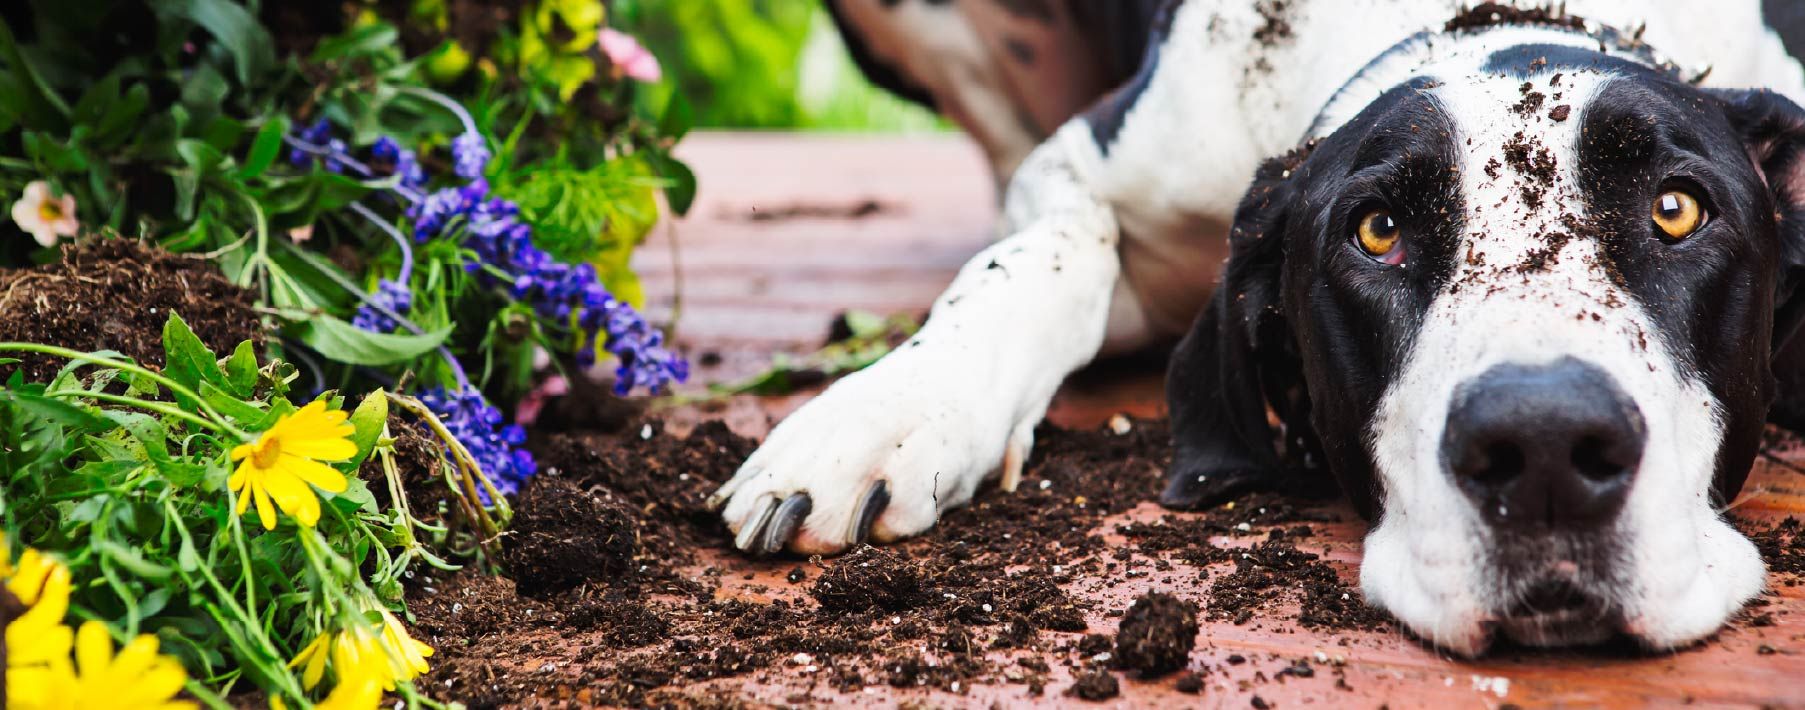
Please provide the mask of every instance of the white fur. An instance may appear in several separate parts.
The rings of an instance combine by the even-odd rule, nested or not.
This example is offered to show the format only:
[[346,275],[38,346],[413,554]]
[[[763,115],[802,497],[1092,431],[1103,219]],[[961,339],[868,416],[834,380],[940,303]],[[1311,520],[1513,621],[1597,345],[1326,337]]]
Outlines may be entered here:
[[[1559,123],[1542,114],[1525,120],[1507,109],[1520,95],[1518,78],[1479,78],[1451,81],[1432,92],[1457,125],[1456,142],[1468,151],[1462,171],[1467,227],[1455,275],[1430,307],[1402,374],[1385,395],[1369,435],[1385,495],[1385,514],[1368,538],[1361,582],[1370,600],[1391,610],[1410,627],[1452,650],[1473,654],[1483,649],[1489,633],[1484,624],[1516,602],[1489,566],[1492,533],[1446,470],[1440,452],[1444,426],[1455,388],[1500,364],[1538,365],[1573,356],[1606,372],[1643,412],[1649,441],[1624,511],[1609,534],[1624,553],[1602,569],[1580,569],[1582,577],[1610,579],[1611,601],[1629,619],[1628,628],[1652,647],[1674,647],[1710,632],[1763,586],[1762,564],[1753,546],[1730,529],[1712,508],[1708,494],[1722,436],[1721,406],[1695,372],[1684,371],[1634,296],[1613,284],[1596,241],[1574,238],[1543,271],[1518,271],[1530,251],[1547,247],[1543,233],[1571,231],[1558,220],[1565,213],[1586,217],[1576,181],[1577,149],[1584,108],[1610,76],[1557,69],[1532,79],[1538,92],[1561,92],[1576,109],[1573,118]],[[1519,187],[1530,179],[1504,164],[1494,180],[1481,165],[1495,155],[1503,164],[1504,144],[1520,132],[1553,153],[1559,170],[1539,209],[1526,206]],[[1435,68],[1459,76],[1464,68],[1453,62]],[[1561,86],[1551,88],[1548,73],[1565,72]]]

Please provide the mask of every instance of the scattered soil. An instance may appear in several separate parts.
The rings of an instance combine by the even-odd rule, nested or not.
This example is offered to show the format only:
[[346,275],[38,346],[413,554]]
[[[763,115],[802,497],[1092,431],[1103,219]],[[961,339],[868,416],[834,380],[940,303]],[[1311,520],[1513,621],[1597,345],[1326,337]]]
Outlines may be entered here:
[[[0,340],[57,345],[83,352],[113,350],[153,368],[164,365],[161,335],[171,312],[177,313],[213,352],[227,356],[241,341],[254,340],[261,348],[263,333],[253,294],[230,283],[207,260],[177,255],[125,239],[109,239],[64,249],[62,262],[32,268],[0,271]],[[63,359],[25,354],[18,365],[0,365],[0,382],[20,367],[28,380],[49,380],[65,365]]]
[[[1318,555],[1300,550],[1288,540],[1289,534],[1281,530],[1274,530],[1270,539],[1238,553],[1234,558],[1235,570],[1212,583],[1209,593],[1208,617],[1241,625],[1274,612],[1277,605],[1287,601],[1299,601],[1297,620],[1305,626],[1341,630],[1382,631],[1390,627],[1390,617],[1383,612],[1365,605],[1357,592],[1343,583],[1335,569],[1322,561]],[[1297,589],[1302,599],[1294,600],[1279,591]]]
[[1785,586],[1797,586],[1801,584],[1801,575],[1805,575],[1805,524],[1795,517],[1789,517],[1765,529],[1748,532],[1765,560],[1770,572],[1788,573]]
[[[867,687],[926,688],[962,696],[975,685],[1013,684],[1031,695],[1046,694],[1057,664],[1078,681],[1062,691],[1080,699],[1106,699],[1121,692],[1111,662],[1150,676],[1185,668],[1197,639],[1198,605],[1177,595],[1150,595],[1128,611],[1092,607],[1071,594],[1083,585],[1134,584],[1151,567],[1194,566],[1201,593],[1211,576],[1267,574],[1274,582],[1209,592],[1208,604],[1231,600],[1260,613],[1307,615],[1308,623],[1346,630],[1382,628],[1382,614],[1368,610],[1328,564],[1291,546],[1334,516],[1300,501],[1256,495],[1204,514],[1169,515],[1144,523],[1105,526],[1104,518],[1152,502],[1169,455],[1164,422],[1129,421],[1126,432],[1041,429],[1019,491],[986,490],[920,539],[887,548],[863,547],[833,560],[711,563],[730,542],[726,529],[703,502],[751,452],[754,443],[709,422],[685,439],[670,435],[655,421],[610,434],[554,435],[537,446],[544,472],[524,490],[502,560],[511,579],[464,571],[447,578],[431,573],[410,580],[409,594],[419,633],[436,648],[433,692],[479,706],[564,702],[635,706],[716,704],[705,683],[727,677],[783,678],[846,693]],[[1257,559],[1273,564],[1226,566],[1239,553],[1210,543],[1223,535],[1261,540]],[[1096,632],[1094,618],[1120,616],[1115,637]],[[784,700],[792,705],[818,702],[805,693]]]
[[1155,592],[1143,595],[1134,602],[1123,615],[1116,637],[1113,661],[1121,668],[1140,671],[1144,677],[1163,675],[1184,667],[1195,644],[1199,628],[1196,606],[1170,595]]
[[1116,698],[1119,694],[1119,683],[1115,676],[1103,670],[1095,670],[1082,674],[1067,693],[1081,699],[1095,702]]
[[1536,7],[1516,7],[1510,4],[1486,1],[1460,13],[1446,23],[1444,30],[1450,32],[1479,30],[1504,25],[1549,25],[1584,31],[1585,19],[1571,14],[1552,4]]

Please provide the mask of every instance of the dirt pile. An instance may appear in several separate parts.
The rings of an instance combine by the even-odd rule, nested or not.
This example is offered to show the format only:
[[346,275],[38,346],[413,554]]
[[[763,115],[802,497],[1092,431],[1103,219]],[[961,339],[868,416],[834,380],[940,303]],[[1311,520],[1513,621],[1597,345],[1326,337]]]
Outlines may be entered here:
[[1140,671],[1144,677],[1158,676],[1181,669],[1185,666],[1195,645],[1199,629],[1197,610],[1194,605],[1167,594],[1151,592],[1136,599],[1124,614],[1119,625],[1112,659],[1119,668]]
[[898,611],[908,609],[922,602],[921,571],[917,565],[904,560],[895,553],[867,545],[852,551],[830,565],[814,584],[811,593],[823,610],[837,612]]
[[607,584],[631,583],[641,551],[638,542],[638,524],[633,512],[619,502],[586,493],[571,483],[551,474],[532,477],[516,503],[516,512],[504,542],[502,560],[522,595],[541,596],[566,591],[591,581]]
[[[114,239],[65,248],[62,262],[26,269],[0,271],[0,341],[27,342],[56,345],[83,352],[113,350],[154,368],[164,365],[161,334],[171,312],[178,313],[202,341],[214,352],[225,356],[244,340],[263,341],[263,332],[252,292],[233,285],[205,259],[173,254],[129,240]],[[66,363],[60,358],[7,354],[23,361],[16,365],[0,365],[0,382],[20,367],[28,380],[48,380]]]

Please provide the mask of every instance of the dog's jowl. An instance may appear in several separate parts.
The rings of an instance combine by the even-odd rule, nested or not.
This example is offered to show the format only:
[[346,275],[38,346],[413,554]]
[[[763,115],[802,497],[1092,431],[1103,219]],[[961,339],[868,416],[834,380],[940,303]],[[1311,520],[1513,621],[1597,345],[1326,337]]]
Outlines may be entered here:
[[994,475],[1010,488],[1059,381],[1097,355],[1182,338],[1167,377],[1176,453],[1161,501],[1176,508],[1215,505],[1243,492],[1330,475],[1371,524],[1360,576],[1367,596],[1424,639],[1460,654],[1479,654],[1501,635],[1526,644],[1574,644],[1625,635],[1653,649],[1681,646],[1711,633],[1764,585],[1760,556],[1720,513],[1740,492],[1765,422],[1805,422],[1805,347],[1793,340],[1805,312],[1805,109],[1805,72],[1763,21],[1761,2],[1570,0],[1559,9],[1443,1],[1229,0],[1028,3],[832,0],[863,66],[886,85],[940,107],[977,137],[1008,184],[1001,240],[971,260],[916,337],[882,362],[837,384],[783,423],[716,498],[744,550],[828,553],[920,533]]

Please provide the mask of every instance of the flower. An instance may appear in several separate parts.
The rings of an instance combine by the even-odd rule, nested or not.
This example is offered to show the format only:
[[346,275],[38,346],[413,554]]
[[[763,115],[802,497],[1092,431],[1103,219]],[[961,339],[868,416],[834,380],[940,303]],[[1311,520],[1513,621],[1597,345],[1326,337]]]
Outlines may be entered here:
[[399,175],[401,186],[417,189],[423,186],[427,180],[424,170],[420,164],[415,151],[403,148],[390,136],[380,136],[370,149],[372,167],[391,175]]
[[[326,118],[322,117],[302,131],[298,137],[299,141],[315,146],[326,146],[331,139],[331,124]],[[299,146],[290,150],[289,157],[290,163],[297,167],[302,167],[314,160],[313,154]]]
[[[513,494],[523,482],[537,472],[537,463],[529,452],[519,448],[525,441],[525,430],[516,425],[503,426],[503,417],[474,386],[466,385],[459,391],[438,388],[421,393],[419,398],[440,417],[447,430],[466,448],[493,485],[503,494]],[[487,490],[479,486],[478,493],[485,503],[489,502]]]
[[451,148],[454,160],[454,172],[460,177],[467,179],[476,179],[481,177],[488,161],[491,156],[484,138],[479,132],[469,131],[460,135],[452,141]]
[[661,67],[656,57],[632,36],[609,27],[602,27],[598,33],[598,45],[618,74],[642,82],[659,82],[662,77]]
[[266,529],[275,529],[276,517],[271,506],[272,501],[301,525],[311,527],[317,523],[320,513],[319,500],[308,484],[333,493],[345,492],[349,483],[344,475],[320,461],[343,461],[356,454],[356,445],[348,439],[354,431],[345,411],[326,411],[325,402],[317,400],[284,417],[255,441],[235,447],[230,454],[233,461],[244,461],[228,480],[228,487],[238,495],[236,513],[243,514],[251,500],[255,499],[259,518]]
[[[373,300],[398,315],[404,315],[411,310],[412,295],[406,284],[386,279],[379,279],[378,288]],[[392,332],[400,327],[399,323],[369,304],[359,308],[352,321],[353,326],[366,330],[385,333]]]
[[80,225],[76,217],[77,206],[74,196],[66,193],[60,197],[54,197],[50,186],[45,180],[31,181],[26,187],[22,196],[12,207],[11,217],[20,229],[32,235],[41,246],[47,247],[54,246],[60,237],[72,237],[78,232]]
[[569,382],[563,375],[551,375],[537,385],[517,402],[515,412],[515,422],[522,426],[530,426],[535,423],[546,405],[552,401],[568,394],[570,390]]
[[141,635],[129,642],[115,654],[112,640],[104,624],[98,621],[86,621],[76,633],[75,663],[72,667],[66,659],[16,678],[9,666],[8,698],[13,707],[28,709],[100,710],[107,708],[145,708],[155,710],[172,710],[198,707],[193,702],[173,700],[187,682],[187,673],[175,659],[158,653],[158,638],[152,635]]
[[308,225],[297,226],[286,231],[287,235],[294,243],[299,244],[309,241],[313,237],[314,227],[313,223]]
[[341,678],[338,684],[326,698],[313,706],[318,710],[375,710],[380,706],[383,690],[377,671],[352,671],[347,677]]
[[66,661],[73,642],[73,632],[61,624],[67,612],[71,590],[71,576],[67,567],[60,562],[34,549],[26,548],[15,565],[8,563],[4,535],[0,535],[0,580],[4,580],[5,589],[26,606],[26,611],[5,627],[4,641],[7,654],[9,686],[14,675],[34,672],[58,660]]
[[388,609],[376,608],[382,622],[380,644],[399,673],[398,677],[404,680],[410,680],[431,670],[426,658],[434,655],[434,648],[413,638],[399,620]]
[[344,703],[338,707],[368,708],[386,690],[394,690],[397,681],[409,681],[431,670],[425,658],[434,654],[433,648],[412,638],[400,621],[385,608],[371,607],[381,620],[380,627],[373,631],[359,621],[336,632],[321,632],[288,663],[290,668],[302,668],[303,687],[310,690],[319,685],[329,661],[339,682],[326,701]]

